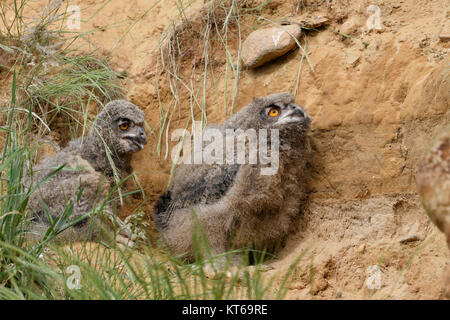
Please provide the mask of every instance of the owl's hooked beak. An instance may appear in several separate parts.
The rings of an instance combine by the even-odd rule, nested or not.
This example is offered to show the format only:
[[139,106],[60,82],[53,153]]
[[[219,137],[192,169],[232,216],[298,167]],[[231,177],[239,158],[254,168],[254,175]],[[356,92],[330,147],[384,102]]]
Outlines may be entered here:
[[309,115],[299,106],[293,103],[290,103],[286,108],[287,110],[283,113],[279,119],[278,118],[277,124],[281,125],[282,124],[292,123],[296,122],[305,121],[309,123],[311,122],[311,119]]
[[127,133],[127,134],[123,136],[123,138],[128,140],[138,147],[138,150],[142,150],[147,142],[147,134],[144,128],[140,127],[135,131],[137,132],[133,133]]

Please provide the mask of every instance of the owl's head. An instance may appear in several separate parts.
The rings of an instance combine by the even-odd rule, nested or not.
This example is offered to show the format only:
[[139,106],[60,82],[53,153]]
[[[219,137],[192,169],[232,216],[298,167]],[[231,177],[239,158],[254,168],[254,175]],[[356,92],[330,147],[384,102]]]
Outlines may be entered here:
[[269,129],[278,129],[283,136],[294,134],[294,135],[303,134],[309,129],[311,123],[311,119],[304,109],[294,103],[294,97],[289,93],[275,93],[268,96],[254,98],[252,102],[235,115],[228,121],[228,125],[237,128],[247,129],[251,128],[258,129],[264,128]]
[[122,154],[133,153],[141,150],[147,142],[147,134],[144,125],[145,118],[143,113],[137,106],[130,102],[123,100],[115,100],[108,103],[102,111],[98,114],[90,131],[90,135],[99,136],[104,140],[110,149],[118,154]]

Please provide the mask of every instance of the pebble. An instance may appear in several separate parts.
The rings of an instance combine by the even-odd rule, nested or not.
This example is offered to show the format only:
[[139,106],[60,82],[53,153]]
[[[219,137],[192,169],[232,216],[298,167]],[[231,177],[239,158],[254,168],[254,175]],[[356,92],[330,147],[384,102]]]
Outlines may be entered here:
[[409,235],[405,237],[400,240],[400,243],[405,244],[410,242],[421,241],[424,239],[421,236],[414,234],[413,235]]

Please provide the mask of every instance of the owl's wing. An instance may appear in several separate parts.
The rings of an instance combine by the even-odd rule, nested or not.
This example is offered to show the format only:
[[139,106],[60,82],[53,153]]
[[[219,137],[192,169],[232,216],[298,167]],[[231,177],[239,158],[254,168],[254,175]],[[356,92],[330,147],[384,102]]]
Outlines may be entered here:
[[235,165],[181,165],[178,169],[172,185],[159,199],[155,206],[155,218],[158,227],[164,227],[167,223],[172,213],[176,210],[182,208],[187,208],[199,204],[207,204],[215,202],[223,196],[232,185],[241,165]]
[[[50,219],[54,219],[64,214],[70,214],[70,206],[73,202],[73,210],[69,218],[69,222],[81,217],[96,207],[102,207],[110,189],[108,182],[100,173],[96,172],[88,162],[77,155],[63,153],[56,157],[52,158],[35,168],[35,174],[33,180],[33,187],[35,190],[30,197],[28,208],[32,212],[34,219],[41,223],[50,224]],[[65,165],[58,172],[54,172],[63,165]]]

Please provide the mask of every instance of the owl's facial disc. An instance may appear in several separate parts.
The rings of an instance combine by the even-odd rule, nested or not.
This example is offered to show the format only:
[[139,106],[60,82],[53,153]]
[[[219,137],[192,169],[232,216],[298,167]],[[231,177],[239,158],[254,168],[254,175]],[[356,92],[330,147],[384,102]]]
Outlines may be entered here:
[[126,147],[126,152],[136,152],[142,150],[147,142],[147,134],[143,126],[143,123],[136,123],[129,119],[124,118],[120,118],[117,122],[117,127],[119,131],[120,137]]

